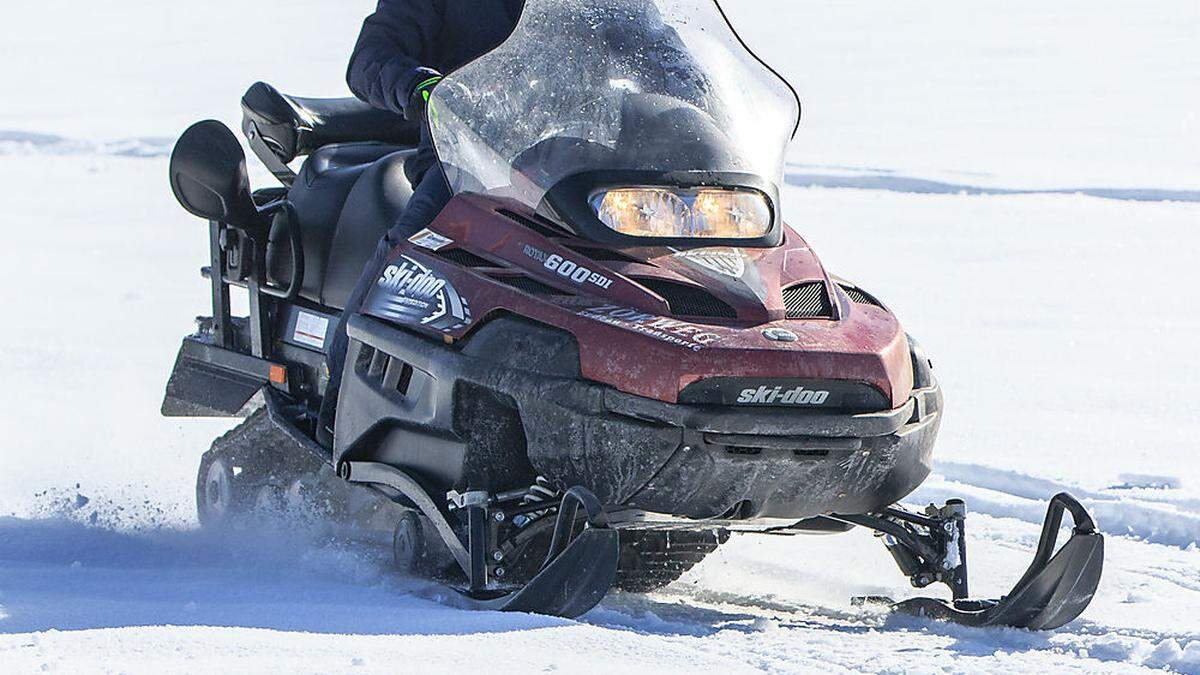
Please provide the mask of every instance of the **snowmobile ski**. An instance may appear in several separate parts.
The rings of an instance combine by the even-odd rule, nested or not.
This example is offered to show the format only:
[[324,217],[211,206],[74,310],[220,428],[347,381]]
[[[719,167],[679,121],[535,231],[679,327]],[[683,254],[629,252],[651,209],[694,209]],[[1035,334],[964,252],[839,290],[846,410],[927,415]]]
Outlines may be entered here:
[[[964,526],[965,504],[953,501],[940,509],[931,506],[925,515],[912,514],[892,507],[879,514],[832,517],[876,530],[902,570],[917,588],[936,582],[945,583],[952,591],[952,600],[921,597],[894,602],[889,599],[873,598],[872,602],[887,602],[897,611],[976,627],[999,626],[1043,630],[1058,628],[1078,617],[1089,604],[1099,584],[1103,566],[1103,538],[1089,514],[1075,498],[1064,492],[1051,499],[1034,560],[1010,592],[998,600],[968,599],[967,564]],[[1055,548],[1064,513],[1069,511],[1074,522],[1071,538],[1056,553]]]

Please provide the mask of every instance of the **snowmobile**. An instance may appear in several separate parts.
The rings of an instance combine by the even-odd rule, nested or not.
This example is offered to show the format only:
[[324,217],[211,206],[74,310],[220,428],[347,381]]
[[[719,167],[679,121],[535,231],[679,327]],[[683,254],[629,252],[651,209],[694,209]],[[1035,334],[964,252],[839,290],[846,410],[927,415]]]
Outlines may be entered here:
[[[282,185],[251,191],[245,153],[232,131],[217,121],[198,122],[181,136],[170,160],[170,184],[183,208],[209,221],[212,312],[182,344],[165,394],[163,415],[246,417],[203,456],[197,483],[198,516],[206,524],[228,522],[259,504],[306,497],[348,520],[387,524],[397,565],[451,586],[469,606],[575,617],[595,606],[612,588],[643,593],[668,585],[735,534],[801,535],[872,529],[916,588],[945,583],[951,598],[903,600],[896,609],[962,623],[1048,629],[1070,622],[1088,606],[1102,574],[1103,538],[1080,503],[1064,493],[1053,497],[1036,558],[1012,591],[1001,600],[970,600],[962,501],[915,512],[897,505],[929,476],[944,398],[927,355],[875,293],[828,273],[799,233],[782,222],[780,199],[785,148],[800,126],[796,91],[750,51],[712,0],[529,0],[515,32],[502,46],[444,79],[430,100],[427,128],[454,198],[433,223],[396,247],[361,311],[347,317],[349,344],[332,432],[318,429],[318,412],[329,382],[325,353],[366,260],[413,193],[399,161],[413,153],[422,129],[354,100],[294,98],[258,82],[242,98],[245,141]],[[1069,542],[1054,551],[1064,513],[1075,521]],[[246,291],[247,315],[231,314],[233,290]]]

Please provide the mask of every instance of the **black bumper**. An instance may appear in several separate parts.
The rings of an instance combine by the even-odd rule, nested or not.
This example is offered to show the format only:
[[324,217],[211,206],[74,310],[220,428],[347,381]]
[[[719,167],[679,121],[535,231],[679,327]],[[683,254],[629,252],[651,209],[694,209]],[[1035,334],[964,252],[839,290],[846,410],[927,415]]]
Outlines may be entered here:
[[895,410],[861,415],[818,414],[787,410],[699,408],[650,400],[603,388],[603,411],[572,407],[564,398],[524,400],[521,418],[550,422],[526,427],[531,459],[540,472],[566,485],[585,484],[609,504],[688,518],[774,518],[797,520],[827,513],[865,513],[895,503],[918,487],[930,472],[933,445],[939,429],[943,395],[937,385],[916,391],[906,404]]

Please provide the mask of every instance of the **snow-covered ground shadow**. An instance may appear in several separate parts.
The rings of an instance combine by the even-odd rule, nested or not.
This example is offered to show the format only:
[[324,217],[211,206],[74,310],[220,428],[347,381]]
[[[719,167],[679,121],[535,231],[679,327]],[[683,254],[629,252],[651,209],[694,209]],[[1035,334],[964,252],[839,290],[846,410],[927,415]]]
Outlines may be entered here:
[[464,611],[436,603],[437,592],[426,583],[402,579],[388,572],[384,563],[348,546],[317,546],[262,532],[216,534],[198,530],[158,529],[146,532],[119,532],[64,520],[29,520],[0,518],[0,634],[162,625],[243,627],[329,634],[384,635],[451,635],[506,632],[567,625],[566,620],[538,616]]
[[[288,632],[376,636],[389,635],[458,635],[498,633],[575,625],[573,620],[527,614],[486,612],[460,608],[451,592],[429,582],[403,578],[388,570],[386,562],[352,543],[319,545],[261,529],[239,532],[160,528],[143,531],[120,531],[61,518],[39,519],[0,518],[0,634],[158,626],[199,626],[267,629]],[[872,626],[852,623],[854,618],[814,606],[797,606],[729,595],[721,606],[713,606],[714,597],[691,603],[689,596],[670,591],[664,596],[614,594],[579,622],[618,632],[668,637],[706,637],[724,631],[751,634],[761,631],[763,611],[787,612],[795,626],[803,622],[799,613],[838,618],[833,626],[815,618],[809,627],[821,626],[848,633],[868,632]]]
[[[390,571],[382,553],[355,542],[315,544],[302,538],[265,530],[212,532],[200,529],[155,528],[143,531],[121,531],[62,518],[34,519],[0,518],[0,634],[154,626],[215,626],[329,634],[378,635],[456,635],[509,632],[574,625],[570,620],[527,614],[474,611],[460,607],[452,593],[430,582],[404,578]],[[752,631],[758,615],[731,607],[720,609],[655,600],[647,596],[617,594],[584,617],[583,623],[618,631],[652,635],[703,637],[724,630]]]

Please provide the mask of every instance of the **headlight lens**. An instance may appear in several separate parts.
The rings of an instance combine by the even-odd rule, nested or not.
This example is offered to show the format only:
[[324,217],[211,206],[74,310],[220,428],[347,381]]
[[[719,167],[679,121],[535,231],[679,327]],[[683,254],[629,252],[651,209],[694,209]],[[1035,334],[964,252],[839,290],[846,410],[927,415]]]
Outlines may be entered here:
[[762,237],[769,232],[772,222],[771,208],[765,195],[756,191],[706,188],[691,190],[677,190],[649,187],[612,189],[598,193],[592,197],[592,205],[600,221],[616,232],[635,237],[651,237],[731,239],[749,239]]

